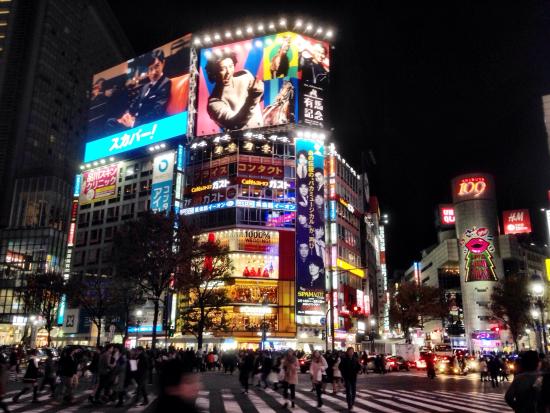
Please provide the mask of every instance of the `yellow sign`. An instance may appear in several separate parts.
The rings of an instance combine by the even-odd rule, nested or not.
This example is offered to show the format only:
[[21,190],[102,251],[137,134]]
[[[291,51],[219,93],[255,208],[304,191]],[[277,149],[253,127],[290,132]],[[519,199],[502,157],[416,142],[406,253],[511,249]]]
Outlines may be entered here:
[[340,269],[346,270],[362,278],[366,277],[365,276],[364,270],[360,269],[359,269],[343,260],[337,258],[337,267],[342,268]]
[[549,281],[550,283],[550,260],[548,257],[546,260],[545,258],[546,271],[547,281]]
[[212,189],[213,184],[208,184],[206,185],[197,186],[192,188],[191,189],[191,193],[194,193],[208,190]]

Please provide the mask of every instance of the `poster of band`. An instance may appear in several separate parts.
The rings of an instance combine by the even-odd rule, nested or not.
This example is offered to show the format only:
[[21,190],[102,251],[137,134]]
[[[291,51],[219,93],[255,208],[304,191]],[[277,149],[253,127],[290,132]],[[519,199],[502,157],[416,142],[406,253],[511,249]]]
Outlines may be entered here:
[[290,32],[280,33],[208,48],[201,49],[200,56],[197,129],[196,136],[215,134],[220,132],[294,123],[300,121],[312,126],[323,126],[324,112],[323,105],[329,77],[329,43],[321,41]]
[[298,315],[323,315],[325,299],[325,261],[326,257],[325,234],[325,207],[324,146],[320,143],[307,140],[296,139],[296,172],[297,202],[296,237],[296,289],[297,293],[296,310]]
[[118,162],[110,165],[100,167],[89,170],[82,173],[82,178],[81,189],[79,197],[79,203],[82,205],[97,201],[113,198],[117,196],[117,189],[119,165]]
[[[172,116],[186,118],[182,113],[187,112],[189,89],[190,46],[190,34],[161,46],[150,52],[117,65],[94,75],[90,97],[87,135],[89,141],[127,132],[130,136],[140,128],[149,129],[147,125],[153,126],[153,122]],[[185,134],[188,124],[173,122],[179,126],[171,132],[174,136]],[[167,131],[156,131],[165,135]]]

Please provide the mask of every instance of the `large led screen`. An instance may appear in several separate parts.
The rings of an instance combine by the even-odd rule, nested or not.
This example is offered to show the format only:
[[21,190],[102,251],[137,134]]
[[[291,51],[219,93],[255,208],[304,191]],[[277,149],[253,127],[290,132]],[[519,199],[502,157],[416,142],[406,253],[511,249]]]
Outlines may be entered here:
[[87,145],[85,158],[86,162],[125,151],[180,135],[186,134],[187,128],[187,112],[189,89],[190,52],[188,35],[166,44],[150,52],[98,73],[94,76],[90,98],[87,135],[88,141],[101,142],[93,146]]
[[329,63],[329,47],[328,43],[289,32],[285,32],[203,49],[200,53],[200,72],[196,134],[200,136],[219,133],[224,131],[237,130],[292,123],[300,121],[313,126],[323,126],[324,116],[324,95],[328,85]]

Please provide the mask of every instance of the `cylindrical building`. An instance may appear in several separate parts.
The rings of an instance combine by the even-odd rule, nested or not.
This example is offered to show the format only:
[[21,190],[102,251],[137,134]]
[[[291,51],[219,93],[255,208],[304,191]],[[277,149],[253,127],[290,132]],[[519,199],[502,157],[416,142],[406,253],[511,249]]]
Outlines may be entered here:
[[491,294],[496,283],[503,276],[498,244],[498,221],[496,205],[494,180],[491,175],[479,173],[457,176],[452,182],[453,199],[456,222],[456,230],[459,247],[459,259],[465,330],[469,345],[471,350],[493,350],[500,347],[500,338],[497,332],[491,331],[491,323],[489,306]]

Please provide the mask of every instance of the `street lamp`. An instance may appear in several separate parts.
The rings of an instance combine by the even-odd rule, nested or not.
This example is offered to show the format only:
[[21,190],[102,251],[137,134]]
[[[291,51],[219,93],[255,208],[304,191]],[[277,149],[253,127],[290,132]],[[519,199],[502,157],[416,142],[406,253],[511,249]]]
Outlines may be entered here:
[[535,299],[535,303],[538,308],[533,309],[531,313],[535,322],[537,330],[540,335],[540,341],[542,349],[542,352],[546,354],[548,350],[548,344],[546,334],[546,325],[544,317],[544,305],[543,298],[545,291],[545,286],[543,280],[538,276],[533,276],[531,282],[530,286],[532,294]]

